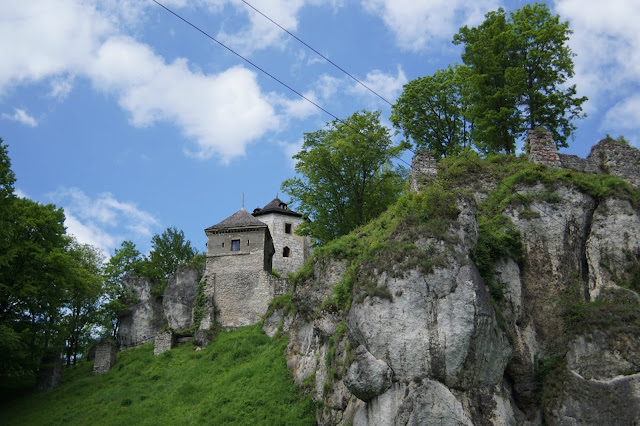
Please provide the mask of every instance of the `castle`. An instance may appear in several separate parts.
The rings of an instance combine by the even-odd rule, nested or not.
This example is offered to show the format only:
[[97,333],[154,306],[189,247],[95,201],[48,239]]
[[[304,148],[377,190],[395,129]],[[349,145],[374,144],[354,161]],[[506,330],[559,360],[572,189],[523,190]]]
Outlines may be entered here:
[[305,221],[302,215],[289,209],[287,204],[276,198],[262,208],[257,208],[251,215],[243,208],[221,222],[206,229],[207,241],[206,264],[204,276],[206,296],[212,301],[206,308],[200,329],[207,329],[215,322],[224,327],[240,327],[258,322],[267,309],[268,304],[273,297],[286,293],[289,289],[288,279],[277,276],[297,272],[311,253],[311,238],[295,235],[296,228]]
[[118,343],[121,350],[140,345],[149,341],[166,342],[169,348],[175,343],[172,339],[160,335],[164,329],[179,330],[196,329],[196,339],[201,337],[216,324],[226,328],[234,328],[257,323],[267,310],[268,304],[275,297],[289,291],[289,279],[280,277],[298,271],[312,252],[311,238],[297,235],[296,230],[306,219],[277,197],[263,207],[255,209],[252,214],[242,208],[224,220],[205,229],[207,239],[206,262],[204,270],[195,266],[180,267],[175,275],[170,277],[161,302],[152,293],[152,282],[147,278],[129,274],[123,284],[137,296],[138,302],[132,306],[130,311],[121,316]]

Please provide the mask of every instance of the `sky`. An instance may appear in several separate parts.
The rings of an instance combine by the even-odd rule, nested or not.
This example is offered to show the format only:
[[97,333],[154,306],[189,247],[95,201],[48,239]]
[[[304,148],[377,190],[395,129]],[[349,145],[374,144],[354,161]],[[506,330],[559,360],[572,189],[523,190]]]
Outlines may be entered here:
[[[192,27],[151,0],[0,0],[0,136],[8,146],[18,195],[64,208],[67,230],[81,242],[94,245],[109,256],[125,240],[132,240],[143,253],[149,250],[151,237],[172,226],[182,230],[197,249],[205,251],[205,228],[218,223],[242,207],[243,194],[247,211],[263,206],[277,196],[288,202],[288,195],[280,193],[280,182],[295,175],[292,157],[300,148],[304,134],[321,129],[333,118]],[[485,13],[502,7],[509,13],[528,2],[513,0],[247,0],[254,7],[394,104],[405,83],[460,61],[461,47],[450,43],[460,26],[481,24]],[[640,144],[640,2],[633,0],[557,0],[546,4],[574,30],[568,45],[576,54],[574,83],[580,96],[590,97],[583,107],[588,117],[575,123],[579,128],[565,153],[586,157],[593,145],[607,134],[622,135],[636,147]],[[240,0],[157,0],[200,29],[339,118],[345,118],[360,110],[380,110],[384,124],[389,125],[390,106]],[[411,163],[409,152],[402,159]]]

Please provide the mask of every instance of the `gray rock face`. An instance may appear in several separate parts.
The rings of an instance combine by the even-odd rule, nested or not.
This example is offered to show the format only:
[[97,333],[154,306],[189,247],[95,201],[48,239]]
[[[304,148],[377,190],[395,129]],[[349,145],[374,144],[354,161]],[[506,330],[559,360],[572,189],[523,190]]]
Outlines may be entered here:
[[169,327],[175,330],[182,330],[190,328],[192,324],[192,313],[196,296],[198,282],[203,272],[202,268],[192,266],[188,267],[179,267],[175,275],[169,278],[168,283],[163,296],[163,305],[164,313]]
[[359,346],[355,351],[356,358],[349,368],[347,374],[343,380],[348,390],[358,398],[364,401],[368,401],[377,396],[383,393],[391,386],[393,373],[389,366],[384,362],[375,358],[364,346]]
[[131,308],[129,313],[121,317],[120,321],[119,336],[119,346],[121,350],[141,345],[154,339],[156,333],[162,330],[164,326],[164,318],[162,305],[155,296],[151,295],[152,284],[149,278],[139,277],[132,273],[128,273],[124,280],[125,287],[133,293],[137,297],[138,301]]
[[[573,186],[559,184],[553,188],[554,197],[546,198],[544,185],[519,185],[514,190],[531,201],[528,205],[510,204],[504,213],[520,232],[525,261],[520,264],[509,258],[494,258],[496,284],[503,286],[503,300],[493,302],[469,255],[476,242],[478,225],[473,201],[459,200],[460,216],[449,230],[446,243],[426,238],[415,240],[416,247],[430,247],[430,254],[447,259],[427,271],[410,268],[399,273],[375,270],[371,277],[374,286],[387,290],[386,298],[356,291],[351,307],[345,314],[319,310],[345,269],[341,261],[325,258],[315,265],[314,276],[298,284],[292,296],[298,314],[285,320],[290,324],[286,360],[296,383],[315,375],[314,398],[324,404],[318,415],[318,424],[391,425],[424,424],[531,425],[634,424],[640,421],[640,346],[636,328],[622,324],[615,327],[578,334],[568,328],[563,300],[615,299],[621,295],[631,304],[640,297],[628,287],[640,269],[640,221],[636,208],[627,200],[613,196],[597,200]],[[542,404],[536,379],[541,360],[560,347],[565,377],[554,371],[557,395]],[[487,190],[476,194],[478,203],[487,197]],[[341,320],[346,326],[346,333],[339,333]],[[522,213],[525,208],[540,215]],[[280,315],[273,322],[284,323]]]

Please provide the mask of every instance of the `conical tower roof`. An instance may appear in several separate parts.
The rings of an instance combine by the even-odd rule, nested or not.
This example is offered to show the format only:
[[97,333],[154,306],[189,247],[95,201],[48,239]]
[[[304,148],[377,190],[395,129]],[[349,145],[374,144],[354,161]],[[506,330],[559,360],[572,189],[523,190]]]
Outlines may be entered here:
[[241,209],[229,217],[217,224],[205,229],[205,231],[214,230],[218,230],[235,228],[254,227],[267,227],[267,225],[254,217],[243,208]]

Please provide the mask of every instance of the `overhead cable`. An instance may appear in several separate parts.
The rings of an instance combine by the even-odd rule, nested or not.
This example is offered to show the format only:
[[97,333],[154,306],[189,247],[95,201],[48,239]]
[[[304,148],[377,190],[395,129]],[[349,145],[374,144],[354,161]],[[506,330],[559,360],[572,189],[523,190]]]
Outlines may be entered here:
[[[205,31],[181,16],[156,0],[150,0],[193,28],[232,53],[272,79],[325,113],[333,118],[337,121],[340,122],[358,132],[359,130],[330,112],[279,79],[259,66],[243,56],[234,50],[212,36]],[[410,164],[400,157],[393,155],[399,160],[406,164],[410,167]]]

